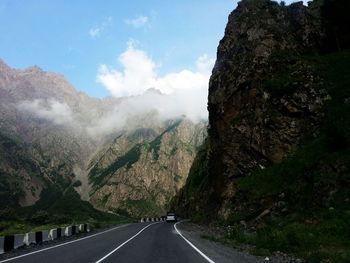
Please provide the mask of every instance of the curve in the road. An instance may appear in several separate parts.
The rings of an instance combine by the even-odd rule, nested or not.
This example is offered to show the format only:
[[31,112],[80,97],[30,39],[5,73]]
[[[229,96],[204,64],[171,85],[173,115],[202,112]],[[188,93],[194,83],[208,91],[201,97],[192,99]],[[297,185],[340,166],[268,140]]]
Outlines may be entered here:
[[155,222],[157,223],[153,223],[148,225],[140,230],[140,231],[130,238],[114,249],[106,255],[94,263],[99,263],[101,262],[108,257],[118,250],[133,239],[143,232],[144,230],[153,225],[156,224],[161,223],[159,222]]
[[176,231],[190,246],[204,258],[210,263],[215,263],[214,261],[207,256],[193,244],[183,236],[179,230],[177,228],[177,224],[181,223],[180,222],[176,222],[178,223],[174,224],[174,227]]
[[175,263],[181,262],[186,263],[202,263],[204,262],[215,263],[184,236],[177,227],[179,224],[171,224],[160,222],[152,223],[138,223],[119,226],[88,236],[31,252],[20,255],[0,261],[0,262],[27,263],[48,262],[57,263],[64,262],[68,263],[85,262],[105,263],[120,262],[136,263],[143,262],[164,263],[162,262]]

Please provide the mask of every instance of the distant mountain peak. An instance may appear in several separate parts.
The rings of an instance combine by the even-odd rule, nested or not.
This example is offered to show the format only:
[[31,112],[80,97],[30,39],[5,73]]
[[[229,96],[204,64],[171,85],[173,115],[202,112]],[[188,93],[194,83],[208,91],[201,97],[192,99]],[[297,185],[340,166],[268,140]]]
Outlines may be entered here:
[[0,69],[2,70],[7,69],[11,69],[5,62],[4,60],[0,58]]
[[31,66],[25,69],[24,71],[29,73],[40,72],[44,72],[43,69],[36,65],[32,65],[34,66]]
[[164,95],[160,90],[153,87],[152,88],[148,88],[144,93],[145,94],[153,94]]

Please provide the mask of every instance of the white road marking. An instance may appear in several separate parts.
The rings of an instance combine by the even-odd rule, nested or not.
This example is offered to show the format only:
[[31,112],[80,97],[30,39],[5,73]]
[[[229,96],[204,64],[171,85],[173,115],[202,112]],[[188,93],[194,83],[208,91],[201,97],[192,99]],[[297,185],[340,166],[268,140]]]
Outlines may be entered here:
[[103,257],[94,263],[99,263],[101,262],[112,254],[118,250],[133,239],[143,232],[144,230],[151,226],[155,224],[158,224],[162,222],[155,222],[157,223],[153,223],[148,225],[142,229],[137,233],[133,236],[124,242],[116,248]]
[[127,224],[125,225],[124,225],[112,228],[95,234],[78,239],[64,243],[50,247],[35,251],[29,253],[14,257],[1,261],[0,262],[0,263],[7,262],[20,258],[35,254],[52,249],[63,246],[80,241],[87,239],[112,231],[116,229],[122,228],[127,226],[131,224]]
[[178,223],[174,224],[174,227],[176,231],[190,246],[196,251],[204,258],[209,262],[211,263],[215,263],[214,261],[207,256],[201,251],[193,244],[183,236],[179,230],[177,229],[176,225],[180,223],[181,222],[176,222]]

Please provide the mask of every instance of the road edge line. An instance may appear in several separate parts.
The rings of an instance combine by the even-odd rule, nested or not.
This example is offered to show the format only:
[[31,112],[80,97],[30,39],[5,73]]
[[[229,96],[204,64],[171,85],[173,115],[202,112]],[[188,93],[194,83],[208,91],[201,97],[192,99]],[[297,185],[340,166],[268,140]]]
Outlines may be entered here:
[[143,228],[133,236],[129,238],[129,239],[125,241],[117,247],[100,259],[95,262],[95,263],[99,263],[101,262],[108,257],[118,250],[126,244],[136,237],[149,227],[155,224],[158,224],[162,222],[156,222],[151,224],[150,224]]
[[38,250],[25,254],[10,258],[0,261],[0,263],[7,262],[20,258],[31,255],[35,254],[52,249],[66,245],[80,241],[96,236],[109,232],[114,230],[128,226],[131,224],[126,224],[124,225],[118,226],[95,234],[84,237],[74,240],[70,241],[60,244],[42,249]]
[[211,263],[215,263],[214,261],[207,256],[192,243],[184,237],[181,233],[177,228],[176,225],[182,222],[178,222],[174,224],[174,228],[179,235],[187,242],[190,246],[204,258],[209,262]]

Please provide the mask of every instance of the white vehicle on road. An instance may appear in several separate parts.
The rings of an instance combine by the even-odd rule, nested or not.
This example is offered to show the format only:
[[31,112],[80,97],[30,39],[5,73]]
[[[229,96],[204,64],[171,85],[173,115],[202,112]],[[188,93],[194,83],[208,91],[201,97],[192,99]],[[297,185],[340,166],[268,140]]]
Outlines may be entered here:
[[175,213],[173,212],[169,212],[167,213],[166,222],[175,222],[177,221],[177,217]]

